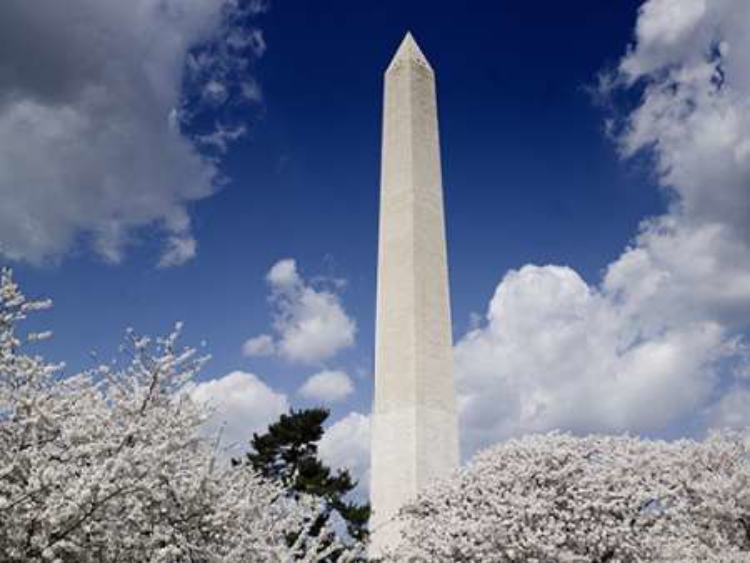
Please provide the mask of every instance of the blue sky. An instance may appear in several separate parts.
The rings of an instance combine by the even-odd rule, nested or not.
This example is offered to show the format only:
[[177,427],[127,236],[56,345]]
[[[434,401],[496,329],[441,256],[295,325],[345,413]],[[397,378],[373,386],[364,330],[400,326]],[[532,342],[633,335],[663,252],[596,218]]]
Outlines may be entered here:
[[[458,386],[464,407],[465,453],[513,434],[560,427],[577,431],[632,431],[658,435],[688,434],[715,424],[748,421],[746,328],[750,325],[749,173],[748,81],[742,69],[746,36],[731,23],[748,11],[741,0],[708,5],[700,0],[674,1],[484,2],[457,6],[423,2],[325,3],[191,1],[186,4],[137,0],[145,19],[112,4],[78,0],[84,33],[67,22],[71,15],[36,1],[13,0],[0,10],[8,28],[43,31],[51,25],[59,45],[41,35],[0,33],[0,105],[1,176],[0,263],[13,266],[28,294],[53,296],[55,308],[42,320],[56,335],[45,347],[50,358],[65,359],[71,372],[91,365],[90,350],[105,359],[113,356],[127,326],[149,334],[165,333],[176,320],[186,321],[186,343],[206,342],[213,359],[201,378],[214,379],[236,371],[255,374],[287,405],[317,404],[297,393],[308,377],[323,370],[345,371],[355,392],[331,405],[334,421],[369,412],[371,399],[382,73],[407,29],[413,32],[437,74]],[[354,341],[317,360],[295,361],[279,356],[249,357],[241,350],[247,338],[274,333],[267,272],[281,259],[294,259],[301,287],[326,296],[357,326]],[[362,420],[353,435],[343,425],[339,456],[362,454]],[[205,140],[208,133],[239,131],[243,132],[222,151]],[[185,246],[172,267],[158,267],[172,238]],[[722,85],[699,71],[719,68],[726,77]],[[49,87],[50,68],[64,73],[63,85]],[[698,108],[674,116],[665,107]],[[118,29],[98,47],[102,30]],[[630,382],[601,384],[599,376]],[[718,166],[731,153],[733,166]],[[663,218],[639,228],[647,217]],[[576,413],[576,400],[589,405]]]

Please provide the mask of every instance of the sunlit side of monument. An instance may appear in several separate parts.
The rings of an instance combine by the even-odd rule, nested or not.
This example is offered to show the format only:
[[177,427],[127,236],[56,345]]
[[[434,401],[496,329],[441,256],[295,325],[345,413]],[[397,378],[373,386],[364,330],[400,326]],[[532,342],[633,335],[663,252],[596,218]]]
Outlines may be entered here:
[[390,521],[402,505],[414,497],[426,483],[457,468],[459,456],[456,405],[453,376],[451,323],[435,81],[433,70],[411,35],[407,34],[385,73],[379,238],[375,363],[375,394],[373,415],[371,499],[373,512],[371,522],[371,555],[376,556],[399,541],[399,528]]

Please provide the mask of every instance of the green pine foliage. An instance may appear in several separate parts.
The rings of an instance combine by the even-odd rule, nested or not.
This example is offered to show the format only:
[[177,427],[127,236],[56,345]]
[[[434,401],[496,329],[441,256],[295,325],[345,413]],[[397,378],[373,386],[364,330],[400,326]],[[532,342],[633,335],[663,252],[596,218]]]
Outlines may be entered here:
[[[270,425],[266,433],[253,435],[251,452],[247,453],[245,462],[266,477],[281,482],[293,497],[305,494],[312,495],[325,501],[326,508],[311,533],[316,534],[328,520],[334,511],[338,512],[346,523],[348,533],[357,540],[366,540],[370,506],[345,500],[346,495],[356,487],[357,483],[346,469],[339,469],[335,473],[318,458],[318,444],[324,433],[323,425],[330,413],[324,408],[297,410],[292,409],[289,414],[283,414],[278,421]],[[232,460],[236,465],[243,462]]]

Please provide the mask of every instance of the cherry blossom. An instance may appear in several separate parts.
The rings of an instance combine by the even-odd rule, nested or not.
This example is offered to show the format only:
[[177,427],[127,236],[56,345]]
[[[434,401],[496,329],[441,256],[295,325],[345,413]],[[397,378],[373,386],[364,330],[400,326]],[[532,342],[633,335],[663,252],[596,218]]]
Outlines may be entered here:
[[[152,340],[129,330],[122,351],[129,359],[122,368],[113,364],[68,377],[61,376],[61,367],[26,352],[28,345],[50,336],[46,333],[20,336],[17,325],[31,313],[52,306],[49,301],[27,300],[6,269],[0,275],[0,558],[4,561],[227,561],[320,561],[334,550],[344,550],[343,562],[358,555],[357,545],[341,546],[332,530],[323,530],[316,538],[303,532],[314,524],[320,509],[313,498],[293,502],[279,486],[264,479],[247,468],[233,468],[217,460],[218,439],[211,443],[198,430],[209,414],[189,398],[189,383],[207,361],[193,349],[178,346],[181,325],[166,337]],[[301,531],[294,545],[288,545],[290,531]]]
[[750,434],[717,432],[702,441],[682,440],[671,442],[649,440],[632,437],[591,436],[581,438],[559,433],[525,436],[484,451],[452,477],[435,484],[399,514],[405,541],[388,560],[409,561],[536,561],[542,562],[667,561],[750,561]]

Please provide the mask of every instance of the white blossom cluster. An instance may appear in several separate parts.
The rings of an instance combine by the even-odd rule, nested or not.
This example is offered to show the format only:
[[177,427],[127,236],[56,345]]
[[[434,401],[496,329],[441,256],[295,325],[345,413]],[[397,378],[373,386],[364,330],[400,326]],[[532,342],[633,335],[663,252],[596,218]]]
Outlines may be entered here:
[[51,306],[49,301],[27,301],[7,270],[0,275],[0,561],[111,561],[206,562],[322,560],[333,550],[345,550],[344,560],[355,555],[356,545],[343,549],[327,529],[314,539],[302,532],[293,546],[288,546],[289,534],[312,526],[320,510],[311,498],[293,503],[284,492],[246,467],[234,468],[215,465],[215,448],[196,431],[206,415],[184,390],[205,361],[192,350],[178,348],[179,324],[170,336],[152,341],[129,332],[124,351],[132,357],[123,368],[103,367],[70,377],[60,377],[61,367],[26,353],[26,346],[49,335],[18,336],[17,325],[31,312]]
[[581,438],[559,433],[529,436],[486,450],[451,478],[435,484],[400,513],[404,541],[387,559],[396,561],[535,562],[633,562],[640,561],[679,562],[712,561],[735,562],[750,561],[750,439],[747,434],[721,432],[712,435],[702,442],[686,440],[667,442],[625,437],[594,436]]

